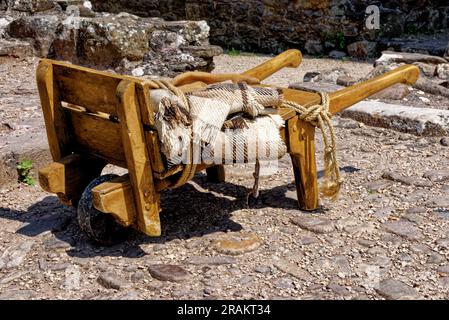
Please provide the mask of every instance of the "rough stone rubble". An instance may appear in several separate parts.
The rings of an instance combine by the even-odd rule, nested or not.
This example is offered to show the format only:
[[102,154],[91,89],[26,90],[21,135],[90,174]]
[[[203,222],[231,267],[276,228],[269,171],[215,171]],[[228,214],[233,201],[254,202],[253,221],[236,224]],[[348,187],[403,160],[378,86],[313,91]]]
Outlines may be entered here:
[[23,57],[33,55],[70,61],[70,62],[100,69],[107,69],[122,73],[138,76],[150,75],[163,76],[173,76],[179,73],[191,70],[211,71],[213,67],[213,57],[221,53],[223,49],[209,44],[209,27],[205,21],[186,21],[170,22],[157,18],[142,18],[126,13],[114,14],[93,12],[88,5],[80,1],[43,1],[29,0],[7,2],[7,6],[0,7],[3,12],[0,21],[0,55]]
[[[295,47],[305,48],[305,53],[313,55],[333,54],[341,56],[349,55],[355,57],[374,57],[381,51],[393,47],[395,51],[420,52],[442,55],[449,39],[448,30],[449,4],[445,1],[424,0],[411,4],[410,0],[385,0],[380,2],[353,0],[323,1],[253,0],[238,1],[232,0],[151,0],[130,0],[92,0],[93,7],[102,11],[115,12],[124,11],[147,17],[163,17],[169,20],[207,20],[211,28],[211,41],[224,47],[259,52],[272,53]],[[367,17],[366,10],[369,5],[377,5],[380,13],[381,27],[377,30],[372,30],[366,27]]]

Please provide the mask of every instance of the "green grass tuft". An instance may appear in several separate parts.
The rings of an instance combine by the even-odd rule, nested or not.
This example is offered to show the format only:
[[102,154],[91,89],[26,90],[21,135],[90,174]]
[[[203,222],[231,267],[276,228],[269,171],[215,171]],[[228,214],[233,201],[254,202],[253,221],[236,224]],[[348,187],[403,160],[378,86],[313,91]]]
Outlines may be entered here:
[[242,52],[233,48],[232,49],[228,51],[228,55],[231,56],[240,56],[241,53]]
[[17,168],[18,176],[18,180],[20,183],[24,183],[28,185],[33,186],[36,184],[34,179],[30,176],[30,173],[33,168],[33,164],[31,160],[24,160],[20,162],[19,162],[16,167]]

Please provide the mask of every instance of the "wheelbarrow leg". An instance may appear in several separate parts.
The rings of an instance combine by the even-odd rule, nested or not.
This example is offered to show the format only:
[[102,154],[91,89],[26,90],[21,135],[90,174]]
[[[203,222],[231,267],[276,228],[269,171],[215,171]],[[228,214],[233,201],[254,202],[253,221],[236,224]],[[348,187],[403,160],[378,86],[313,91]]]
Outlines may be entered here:
[[213,183],[220,183],[225,182],[225,169],[223,165],[217,165],[206,169],[207,177],[208,182]]
[[315,127],[295,117],[288,121],[287,125],[288,133],[288,138],[289,152],[292,160],[299,207],[303,210],[312,211],[318,209],[318,194],[317,175],[315,155]]
[[[318,197],[317,176],[315,156],[315,147],[314,143],[315,129],[312,125],[299,120],[298,117],[291,117],[287,123],[287,129],[289,148],[294,169],[295,179],[298,196],[298,202],[301,209],[311,211],[318,208]],[[410,85],[414,84],[420,76],[419,70],[416,66],[410,65],[406,65],[391,71],[383,75],[350,87],[335,92],[330,95],[330,113],[335,114],[376,93],[397,83],[404,83]],[[315,97],[293,89],[284,89],[283,91],[285,100],[293,101],[307,107],[319,104],[322,99],[319,94],[315,94]]]
[[89,183],[100,175],[105,165],[106,164],[102,161],[90,159],[86,159],[81,156],[76,154],[72,154],[57,161],[52,163],[45,167],[39,170],[39,181],[42,188],[48,192],[57,194],[61,201],[62,202],[67,205],[76,207],[84,190]]

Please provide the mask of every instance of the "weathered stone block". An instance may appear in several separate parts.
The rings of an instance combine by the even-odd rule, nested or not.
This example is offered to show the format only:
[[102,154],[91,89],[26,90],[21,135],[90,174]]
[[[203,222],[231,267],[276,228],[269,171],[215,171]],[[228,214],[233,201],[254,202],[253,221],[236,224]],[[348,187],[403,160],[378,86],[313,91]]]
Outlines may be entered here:
[[8,25],[7,30],[8,36],[19,39],[30,40],[39,56],[44,57],[48,54],[49,48],[54,38],[55,31],[62,19],[62,16],[50,15],[35,15],[31,16],[23,16],[13,21]]
[[379,92],[371,97],[371,99],[386,99],[397,100],[401,100],[410,94],[411,90],[410,87],[404,84],[399,83],[392,86]]
[[444,58],[437,56],[415,53],[396,52],[388,51],[384,51],[379,59],[375,61],[375,66],[382,65],[389,65],[393,63],[403,63],[412,64],[417,62],[421,63],[432,64],[436,65],[448,62]]
[[388,104],[380,102],[370,101],[365,101],[357,104],[341,113],[341,116],[351,118],[364,123],[368,125],[387,128],[402,132],[426,136],[440,136],[449,134],[449,111],[436,109],[420,108],[398,105]]
[[434,77],[436,74],[436,70],[437,66],[433,64],[429,64],[420,62],[416,62],[412,64],[416,65],[419,68],[422,74],[428,77]]
[[147,75],[155,75],[172,76],[185,71],[194,70],[211,71],[213,67],[213,57],[222,53],[222,48],[209,45],[209,27],[205,21],[167,21],[157,18],[142,18],[126,13],[116,15],[108,14],[99,14],[94,18],[82,17],[75,21],[77,29],[72,25],[62,23],[58,26],[55,39],[48,54],[52,58],[66,60],[78,64],[101,69],[115,69],[117,72],[131,74],[138,76]]
[[8,8],[11,10],[30,13],[40,12],[53,9],[58,7],[57,6],[56,1],[52,0],[9,0],[5,1],[8,3]]
[[348,45],[347,50],[349,55],[353,57],[362,58],[374,57],[376,55],[377,43],[375,42],[363,41],[359,41]]
[[29,56],[34,56],[35,52],[32,45],[30,43],[17,40],[1,40],[0,38],[0,56],[9,56],[21,58]]
[[322,41],[312,40],[308,40],[305,44],[305,49],[308,54],[314,55],[318,55],[323,54],[324,50],[323,46],[321,42]]
[[438,65],[436,69],[436,73],[438,77],[439,78],[445,80],[449,80],[449,63],[445,63],[447,64],[442,64]]
[[133,61],[142,60],[145,55],[149,50],[149,38],[154,27],[150,21],[127,14],[119,15],[106,15],[95,19],[87,18],[81,18],[76,22],[78,30],[73,25],[63,24],[59,25],[56,33],[56,37],[50,49],[49,55],[53,58],[71,61],[71,62],[99,68],[112,68],[117,67],[121,60],[126,59]]

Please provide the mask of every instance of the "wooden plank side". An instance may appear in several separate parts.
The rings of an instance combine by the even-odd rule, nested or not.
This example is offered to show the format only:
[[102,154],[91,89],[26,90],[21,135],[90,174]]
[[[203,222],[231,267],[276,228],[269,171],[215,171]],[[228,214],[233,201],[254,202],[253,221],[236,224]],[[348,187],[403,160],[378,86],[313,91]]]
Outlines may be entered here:
[[155,123],[154,114],[151,106],[150,97],[150,89],[151,89],[148,85],[138,84],[136,85],[137,95],[139,100],[139,104],[142,117],[142,122],[146,125],[150,127],[154,128]]
[[128,80],[136,82],[140,82],[145,81],[141,78],[130,76],[117,74],[106,71],[102,71],[90,68],[80,66],[72,64],[68,62],[62,61],[43,58],[39,61],[50,64],[54,66],[57,66],[70,69],[82,71],[100,76],[102,76],[114,78],[120,80],[118,81],[124,80]]
[[122,167],[126,167],[126,160],[121,139],[121,129],[120,124],[114,122],[77,112],[68,112],[70,118],[73,150],[82,155],[94,156],[95,157],[106,160],[106,162],[117,165]]
[[137,213],[137,222],[139,230],[150,236],[161,236],[161,228],[159,215],[160,207],[160,195],[156,192],[153,180],[153,175],[150,158],[148,153],[144,130],[143,129],[140,110],[136,89],[136,84],[130,81],[124,80],[119,84],[117,89],[118,113],[121,125],[122,141],[125,152],[129,174],[135,201]]
[[155,177],[164,173],[166,170],[163,158],[159,146],[160,143],[158,137],[157,131],[155,131],[155,124],[154,113],[151,105],[150,94],[150,88],[148,85],[136,84],[136,91],[140,108],[142,122],[149,130],[145,132],[147,149],[150,158],[153,174],[154,172]]
[[148,131],[144,134],[146,135],[146,140],[148,147],[148,151],[152,166],[153,172],[159,175],[163,174],[166,170],[162,157],[162,155],[161,151],[159,147],[159,142],[160,144],[158,137],[157,132],[152,131]]
[[114,77],[106,76],[102,74],[98,74],[81,70],[54,65],[55,79],[59,88],[61,101],[80,106],[85,107],[92,112],[104,112],[112,115],[116,115],[116,99],[115,95],[116,89],[121,80]]
[[46,62],[40,62],[37,69],[36,77],[46,129],[50,151],[54,161],[58,161],[64,156],[68,154],[69,138],[69,134],[67,128],[67,119],[64,111],[61,107],[58,88],[54,85],[54,73],[52,65]]

